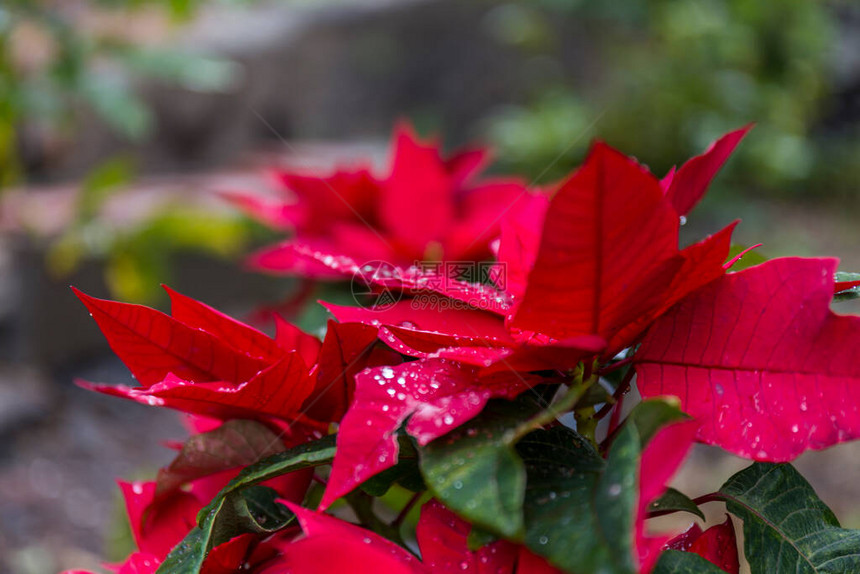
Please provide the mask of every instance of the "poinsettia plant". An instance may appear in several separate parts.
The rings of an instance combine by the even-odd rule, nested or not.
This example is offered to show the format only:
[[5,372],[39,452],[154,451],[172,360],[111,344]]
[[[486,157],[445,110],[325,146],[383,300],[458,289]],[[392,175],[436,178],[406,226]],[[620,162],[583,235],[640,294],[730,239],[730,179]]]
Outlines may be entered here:
[[[354,307],[323,303],[332,315],[321,339],[278,317],[273,337],[170,289],[171,315],[137,305],[102,300],[75,291],[140,385],[135,387],[78,382],[87,389],[184,412],[191,435],[152,482],[120,483],[138,550],[113,569],[121,573],[445,572],[552,573],[737,573],[745,559],[753,572],[860,572],[860,531],[844,529],[790,462],[802,452],[860,438],[860,318],[834,314],[831,302],[860,295],[860,276],[838,273],[834,259],[779,258],[734,272],[730,240],[735,224],[680,250],[679,226],[749,129],[736,130],[663,178],[603,143],[596,143],[580,168],[558,184],[534,191],[515,181],[472,181],[487,154],[477,149],[444,159],[435,144],[421,143],[405,125],[398,129],[391,173],[379,178],[365,168],[328,175],[279,173],[278,178],[295,196],[291,202],[268,204],[240,194],[231,198],[270,223],[290,227],[292,238],[253,257],[253,263],[274,272],[365,281],[368,292]],[[714,492],[692,498],[668,485],[697,440],[754,461]],[[677,532],[655,532],[650,519],[676,512],[704,521],[700,505],[725,504],[726,520]],[[643,399],[631,408],[624,399],[634,385]],[[485,269],[487,274],[465,281],[462,269]]]

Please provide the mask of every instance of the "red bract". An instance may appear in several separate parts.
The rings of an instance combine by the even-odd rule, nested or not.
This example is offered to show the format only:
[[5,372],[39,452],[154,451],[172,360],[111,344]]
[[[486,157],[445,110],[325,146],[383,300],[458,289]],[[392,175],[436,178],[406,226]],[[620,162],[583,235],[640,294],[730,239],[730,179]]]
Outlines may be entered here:
[[488,244],[497,234],[499,217],[526,192],[522,183],[512,179],[473,181],[473,177],[486,162],[486,150],[470,150],[443,160],[437,144],[419,141],[408,125],[403,124],[395,130],[393,156],[389,175],[376,178],[369,170],[341,171],[328,175],[279,171],[275,177],[285,190],[296,196],[290,203],[269,202],[250,196],[230,193],[229,198],[252,215],[279,228],[292,229],[296,237],[280,245],[265,249],[251,258],[252,264],[267,271],[300,273],[313,276],[333,275],[324,266],[304,264],[290,249],[298,243],[322,252],[349,255],[361,263],[377,259],[405,267],[423,259],[480,260],[489,256]]
[[397,464],[399,450],[396,433],[401,424],[408,419],[405,430],[423,446],[479,414],[488,400],[494,397],[512,398],[530,387],[535,382],[510,372],[480,377],[476,368],[441,359],[430,359],[393,366],[370,369],[356,376],[356,391],[352,406],[341,422],[337,440],[337,449],[330,478],[320,506],[324,510],[338,498],[348,493],[369,478]]
[[377,534],[333,517],[289,504],[290,509],[295,513],[306,536],[284,547],[284,552],[273,572],[312,572],[320,574],[340,574],[344,572],[359,574],[376,574],[382,572],[394,574],[419,574],[427,572],[419,560],[405,549]]
[[422,507],[416,534],[421,561],[399,546],[375,533],[324,514],[316,513],[294,505],[288,505],[296,514],[304,531],[305,537],[283,547],[283,556],[273,563],[282,569],[272,571],[313,572],[321,574],[362,573],[375,574],[381,572],[389,573],[418,574],[468,572],[482,574],[555,574],[559,571],[525,548],[506,541],[495,542],[476,551],[469,551],[467,539],[471,526],[434,500],[427,503]]
[[345,410],[352,392],[352,376],[362,368],[397,360],[390,353],[382,357],[369,353],[376,337],[375,330],[360,326],[334,326],[323,343],[279,318],[274,339],[201,303],[168,289],[172,303],[173,317],[146,307],[97,299],[76,291],[93,315],[116,353],[125,363],[142,386],[134,387],[81,383],[85,388],[138,401],[144,404],[161,406],[224,420],[232,418],[258,418],[306,422],[338,420]]
[[642,451],[640,464],[639,493],[634,536],[636,552],[636,559],[641,574],[648,574],[657,562],[661,550],[668,540],[670,536],[653,536],[646,534],[645,527],[649,505],[665,491],[669,481],[679,468],[686,457],[693,443],[698,425],[696,421],[682,421],[671,424],[660,429]]
[[728,574],[738,574],[740,568],[736,538],[733,524],[731,518],[727,516],[724,523],[711,527],[704,531],[696,524],[691,525],[689,529],[666,544],[666,548],[694,553],[699,555],[720,568]]
[[599,336],[607,341],[610,355],[630,344],[646,325],[641,317],[655,317],[689,292],[723,274],[722,264],[728,253],[731,228],[681,252],[677,248],[679,216],[668,199],[664,196],[657,179],[636,162],[603,144],[596,144],[582,167],[563,183],[551,201],[544,220],[541,241],[521,299],[509,322],[510,327],[544,334],[560,341],[586,335]]
[[[414,270],[396,270],[381,277],[373,275],[368,278],[378,288],[396,289],[411,294],[430,294],[436,297],[423,309],[421,298],[385,311],[337,309],[338,319],[382,326],[381,339],[400,352],[419,358],[438,356],[478,366],[522,370],[570,368],[589,355],[600,354],[607,358],[634,342],[653,321],[683,297],[724,274],[723,263],[728,255],[733,225],[681,251],[677,248],[679,217],[656,178],[636,162],[603,144],[596,144],[583,166],[558,188],[548,205],[544,195],[526,195],[522,206],[505,219],[498,248],[499,258],[496,279],[510,291],[466,284]],[[353,259],[295,249],[293,255],[349,275],[361,272]],[[714,168],[714,162],[690,163],[681,170],[702,175],[695,181],[709,181],[701,170]],[[447,298],[462,302],[473,309],[453,311],[442,306]],[[725,152],[725,144],[714,147]]]
[[728,275],[685,299],[651,328],[635,358],[640,390],[644,396],[669,394],[680,397],[684,410],[702,422],[697,438],[706,443],[715,444],[744,457],[769,461],[789,461],[808,449],[820,449],[860,436],[860,363],[855,359],[860,351],[860,318],[835,315],[830,309],[837,260],[783,258]]
[[431,500],[422,507],[416,533],[417,542],[420,549],[423,563],[431,572],[438,573],[473,572],[480,574],[555,574],[561,572],[524,547],[505,541],[495,542],[470,552],[468,545],[468,536],[472,527],[437,501]]
[[672,204],[678,214],[683,216],[690,212],[704,196],[711,181],[738,144],[753,126],[752,125],[730,132],[711,144],[703,154],[690,159],[676,172],[672,171],[661,182],[667,198]]

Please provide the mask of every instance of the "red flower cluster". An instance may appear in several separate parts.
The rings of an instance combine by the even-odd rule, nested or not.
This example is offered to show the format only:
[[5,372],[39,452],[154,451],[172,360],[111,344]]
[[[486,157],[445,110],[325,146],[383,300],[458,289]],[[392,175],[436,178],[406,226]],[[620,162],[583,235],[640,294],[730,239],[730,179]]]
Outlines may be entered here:
[[[295,231],[292,240],[252,257],[257,266],[273,271],[348,278],[361,274],[374,289],[395,293],[400,300],[368,307],[326,306],[334,317],[322,341],[279,319],[274,339],[169,289],[173,315],[78,294],[141,386],[133,388],[80,383],[93,390],[209,418],[209,433],[195,435],[155,483],[122,484],[139,550],[118,572],[152,572],[196,523],[195,514],[243,467],[273,452],[260,447],[222,464],[190,463],[189,446],[197,437],[211,450],[214,433],[229,434],[238,420],[257,426],[241,436],[274,436],[275,452],[319,439],[337,424],[336,452],[317,513],[301,507],[314,471],[300,470],[269,484],[302,526],[240,535],[211,548],[201,572],[557,572],[557,557],[520,535],[473,547],[468,523],[435,500],[422,506],[415,547],[421,557],[375,533],[321,512],[401,462],[404,440],[413,442],[419,454],[477,417],[492,399],[510,400],[536,388],[569,386],[579,431],[611,458],[620,426],[614,421],[601,445],[587,429],[620,402],[635,373],[643,397],[675,396],[691,421],[664,421],[641,448],[626,533],[617,533],[636,572],[651,572],[665,548],[697,553],[726,572],[739,571],[732,523],[670,537],[649,535],[644,523],[695,439],[755,460],[787,462],[803,452],[860,437],[860,362],[860,318],[833,315],[829,306],[834,293],[854,286],[834,283],[835,260],[780,258],[733,274],[728,258],[733,224],[689,247],[678,249],[679,222],[702,197],[711,180],[749,128],[734,131],[660,181],[639,163],[598,142],[581,167],[561,183],[534,194],[515,182],[473,182],[471,177],[484,162],[484,151],[464,152],[444,161],[435,146],[419,143],[405,126],[395,134],[395,156],[389,176],[379,179],[364,169],[322,177],[279,172],[279,180],[298,197],[295,203],[270,205],[244,196],[233,199],[266,221]],[[481,258],[494,252],[493,284],[468,282],[411,265],[421,259]],[[586,404],[583,397],[600,389],[600,377],[628,367],[614,395]],[[557,424],[554,416],[526,420],[525,433]],[[386,273],[361,273],[369,259],[391,262]],[[609,497],[622,493],[621,483],[607,487]]]

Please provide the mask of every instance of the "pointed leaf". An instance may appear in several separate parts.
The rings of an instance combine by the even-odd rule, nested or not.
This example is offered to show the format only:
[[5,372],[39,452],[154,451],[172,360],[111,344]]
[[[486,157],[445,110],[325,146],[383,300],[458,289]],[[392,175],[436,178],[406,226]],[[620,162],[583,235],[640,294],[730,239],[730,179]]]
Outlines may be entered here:
[[570,572],[634,573],[633,534],[639,442],[634,426],[626,425],[614,443],[608,460],[604,461],[588,442],[573,431],[561,426],[534,432],[523,438],[516,447],[525,464],[528,474],[524,507],[526,532],[525,543],[535,553],[545,557],[552,563]]
[[713,564],[697,554],[675,550],[667,550],[661,554],[660,558],[652,574],[726,574],[723,570]]
[[265,362],[236,351],[217,337],[201,330],[190,327],[158,311],[147,307],[99,299],[87,295],[73,287],[75,293],[87,307],[103,332],[113,350],[126,365],[141,385],[148,386],[161,382],[170,373],[189,381],[222,381],[239,382],[248,380],[266,366]]
[[810,485],[791,465],[756,463],[734,475],[720,488],[720,494],[725,498],[728,510],[743,520],[745,554],[753,572],[795,572],[799,574],[842,573],[860,571],[860,530],[843,529],[830,509],[819,499]]
[[193,435],[185,442],[181,451],[169,466],[159,470],[157,481],[156,495],[161,496],[177,489],[182,485],[198,478],[226,470],[248,465],[284,450],[283,441],[266,426],[258,422],[247,420],[230,420],[210,432]]
[[836,260],[786,258],[776,259],[715,281],[678,304],[652,327],[636,355],[637,384],[643,396],[674,395],[681,399],[683,410],[700,421],[699,440],[722,447],[741,456],[762,460],[789,461],[807,449],[819,449],[860,436],[860,364],[854,359],[860,352],[860,318],[834,315],[830,309]]
[[835,301],[842,301],[860,298],[860,273],[837,272],[835,275],[834,298]]
[[174,319],[183,323],[190,327],[202,330],[216,337],[222,342],[230,346],[237,352],[268,361],[275,361],[284,354],[284,350],[271,338],[263,333],[224,314],[202,303],[175,291],[166,286],[162,286],[171,298],[171,315]]
[[728,133],[712,143],[704,153],[689,160],[672,176],[666,195],[671,202],[678,214],[682,216],[688,214],[692,209],[704,196],[711,181],[728,158],[741,140],[753,126],[749,125]]
[[246,468],[219,493],[210,504],[203,508],[198,515],[198,523],[165,559],[158,571],[162,574],[197,574],[201,567],[210,549],[223,539],[242,533],[224,524],[231,515],[220,516],[223,510],[231,508],[232,500],[241,490],[287,473],[329,463],[333,458],[335,449],[334,436],[328,436],[314,442],[301,445],[275,455]]
[[540,247],[525,293],[511,321],[512,327],[546,334],[559,340],[584,335],[598,335],[609,340],[629,323],[658,305],[671,281],[684,263],[677,250],[678,216],[663,195],[656,179],[635,162],[603,144],[596,144],[583,165],[563,184],[551,202],[544,224]]
[[522,508],[526,478],[524,466],[514,448],[517,437],[513,430],[522,422],[537,413],[541,409],[530,395],[525,395],[516,402],[491,401],[481,414],[459,428],[420,449],[420,466],[427,485],[436,498],[470,522],[507,538],[515,539],[522,536],[523,530]]
[[661,496],[648,507],[649,514],[654,515],[658,515],[665,512],[682,511],[694,514],[705,521],[705,515],[701,510],[688,496],[673,488],[668,488],[662,496]]
[[290,421],[300,418],[302,405],[313,389],[313,381],[308,375],[306,367],[298,354],[293,352],[286,355],[283,359],[263,370],[246,382],[235,386],[222,382],[194,383],[168,374],[164,380],[147,388],[133,388],[122,385],[106,385],[78,381],[79,386],[106,394],[130,399],[146,405],[167,407],[193,414],[203,415],[222,419],[243,418],[255,419],[268,416]]

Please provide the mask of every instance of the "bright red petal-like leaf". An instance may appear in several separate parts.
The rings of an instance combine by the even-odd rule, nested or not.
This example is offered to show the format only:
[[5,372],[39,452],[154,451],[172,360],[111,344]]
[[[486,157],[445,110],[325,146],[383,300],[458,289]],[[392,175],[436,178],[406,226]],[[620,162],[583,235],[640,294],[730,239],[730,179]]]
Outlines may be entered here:
[[274,315],[276,328],[275,341],[280,348],[282,353],[285,351],[296,351],[302,358],[306,365],[313,365],[317,363],[322,344],[318,338],[303,331],[285,320],[280,315]]
[[148,386],[160,382],[170,373],[190,381],[221,381],[238,382],[248,380],[266,366],[265,362],[236,351],[217,337],[198,329],[193,328],[156,310],[143,306],[98,299],[73,288],[76,294],[87,307],[103,332],[113,350],[126,365],[141,385]]
[[743,128],[728,133],[712,143],[703,154],[690,159],[672,176],[665,195],[670,201],[679,215],[686,215],[704,196],[711,181],[741,140],[753,126],[751,124]]
[[440,158],[437,146],[433,144],[422,144],[406,123],[397,127],[395,134],[395,148],[390,175],[383,185],[383,195],[380,207],[382,224],[398,241],[403,243],[416,253],[418,259],[423,258],[424,251],[429,242],[441,240],[454,219],[453,182]]
[[681,269],[676,273],[671,283],[665,290],[662,301],[650,311],[642,315],[626,325],[609,343],[606,355],[613,356],[638,337],[658,317],[689,294],[724,275],[725,269],[723,263],[728,256],[731,246],[731,236],[738,222],[733,222],[729,226],[697,243],[686,248],[680,252],[683,262]]
[[319,357],[319,363],[316,373],[316,382],[314,390],[305,406],[308,415],[316,420],[327,421],[340,421],[352,401],[355,385],[354,378],[357,373],[368,367],[381,365],[376,361],[381,359],[387,364],[398,364],[401,358],[391,351],[384,358],[373,354],[373,347],[377,340],[377,328],[357,323],[337,323],[330,320]]
[[[511,307],[511,298],[507,293],[487,284],[462,281],[448,277],[442,272],[414,267],[405,268],[379,265],[379,262],[359,263],[355,258],[341,255],[329,245],[306,243],[286,242],[264,256],[273,258],[264,262],[263,267],[271,270],[288,269],[315,276],[327,273],[329,277],[365,282],[375,289],[414,294],[437,294],[442,298],[424,299],[437,308],[456,308],[469,307],[502,315],[507,314]],[[464,304],[451,303],[447,298]]]
[[[511,179],[485,181],[474,188],[462,193],[457,207],[458,217],[447,234],[444,243],[443,253],[448,260],[480,261],[486,259],[489,243],[498,236],[503,215],[512,211],[520,211],[526,207],[529,195],[523,182]],[[476,272],[472,278],[473,281],[485,281]]]
[[663,195],[657,180],[636,162],[603,144],[596,144],[582,167],[563,184],[551,202],[544,224],[540,248],[523,298],[510,323],[512,327],[543,333],[560,340],[583,335],[598,335],[609,340],[629,323],[658,306],[674,276],[684,263],[677,250],[678,216]]
[[405,549],[377,534],[331,516],[305,509],[295,504],[287,503],[288,507],[295,513],[306,536],[282,548],[283,555],[278,562],[283,572],[330,574],[340,574],[347,572],[358,574],[376,574],[384,572],[394,574],[414,574],[427,572],[418,559]]
[[153,504],[155,500],[156,482],[118,482],[124,498],[133,536],[138,549],[143,552],[152,554],[163,559],[177,543],[183,539],[190,529],[196,525],[196,515],[202,505],[194,496],[184,492],[177,492],[157,504]]
[[235,574],[246,569],[245,563],[250,548],[257,538],[254,534],[242,534],[212,548],[209,552],[199,574]]
[[692,446],[699,423],[687,420],[670,424],[660,429],[642,450],[642,457],[639,464],[639,502],[636,514],[635,533],[637,558],[639,562],[639,570],[641,574],[646,574],[651,571],[660,556],[660,552],[670,536],[652,536],[645,533],[645,521],[648,516],[648,506],[665,491],[669,481],[684,461]]
[[491,154],[489,150],[484,148],[471,148],[459,150],[444,161],[446,171],[448,172],[454,184],[458,186],[462,185],[481,172],[491,160]]
[[[350,307],[320,302],[341,323],[360,323],[377,327],[385,326],[397,329],[398,336],[402,334],[411,338],[409,342],[424,341],[417,346],[423,349],[431,347],[456,346],[458,340],[464,341],[474,339],[490,344],[494,342],[514,344],[500,316],[472,309],[453,309],[441,310],[432,305],[426,306],[417,305],[414,300],[407,299],[389,306],[374,308]],[[412,332],[408,334],[403,334],[407,330]]]
[[686,531],[671,540],[666,544],[666,548],[698,554],[729,574],[738,574],[740,568],[737,544],[734,527],[731,518],[727,516],[724,523],[711,527],[704,531],[695,523]]
[[636,358],[638,386],[643,396],[676,395],[682,400],[683,410],[703,422],[697,438],[748,458],[771,461],[789,461],[808,449],[820,449],[860,436],[860,363],[855,359],[860,351],[860,317],[839,316],[830,311],[836,260],[787,258],[773,260],[721,278],[688,297],[655,323],[646,336]]
[[295,205],[286,204],[281,200],[267,198],[252,194],[237,192],[224,192],[219,194],[224,199],[251,217],[275,229],[286,230],[292,229],[297,218]]
[[[237,320],[185,295],[181,294],[166,286],[163,286],[170,297],[172,318],[185,324],[190,327],[202,330],[216,337],[239,353],[243,353],[267,361],[273,361],[283,356],[285,351],[271,338],[263,333]],[[294,350],[296,346],[286,350]]]
[[196,383],[168,374],[163,381],[146,388],[133,388],[122,385],[104,385],[78,381],[79,386],[106,394],[132,399],[143,404],[173,408],[184,412],[214,417],[223,419],[273,417],[285,420],[293,420],[299,416],[302,404],[313,390],[314,382],[308,375],[307,368],[297,353],[289,353],[280,361],[263,370],[246,382],[236,385],[220,382]]
[[525,548],[506,541],[495,542],[471,552],[468,547],[468,536],[472,527],[434,499],[422,506],[420,518],[417,525],[416,536],[424,565],[432,572],[456,572],[465,571],[483,574],[557,574],[561,572],[547,563],[543,558],[535,555]]
[[327,488],[320,505],[323,509],[371,477],[396,464],[399,450],[396,433],[401,424],[409,418],[405,430],[421,444],[426,444],[476,416],[491,397],[512,398],[530,387],[535,382],[510,371],[479,379],[476,368],[441,359],[429,359],[367,370],[357,375],[354,401],[341,423],[337,439],[337,450]]
[[544,221],[549,204],[549,195],[544,193],[529,193],[524,196],[517,205],[517,209],[512,209],[505,213],[500,226],[500,238],[495,271],[495,282],[496,286],[516,297],[522,296],[526,289],[528,278],[538,253]]

